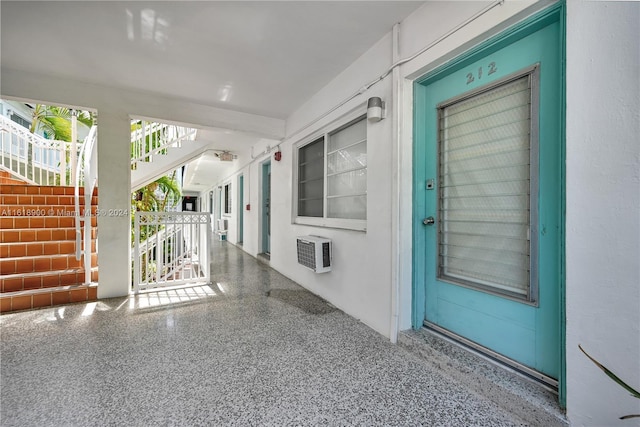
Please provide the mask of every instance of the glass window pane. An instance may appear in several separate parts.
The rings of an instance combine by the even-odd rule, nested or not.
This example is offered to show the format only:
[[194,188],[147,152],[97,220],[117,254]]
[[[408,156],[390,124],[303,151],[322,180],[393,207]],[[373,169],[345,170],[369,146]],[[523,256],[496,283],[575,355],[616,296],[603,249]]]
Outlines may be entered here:
[[331,134],[329,140],[328,153],[343,148],[358,142],[366,140],[366,120],[362,118],[338,131]]
[[317,140],[300,148],[298,152],[298,216],[323,217],[324,177],[324,137]]
[[342,173],[335,175],[329,176],[327,180],[328,190],[328,197],[342,195],[346,195],[365,194],[367,191],[367,178],[366,169],[361,169],[359,170]]
[[231,184],[226,184],[224,187],[224,198],[225,202],[224,213],[228,214],[231,213]]
[[530,75],[521,78],[440,109],[440,155],[439,208],[440,212],[439,235],[439,277],[445,280],[526,297],[530,286],[530,205],[531,105]]
[[323,199],[323,179],[321,178],[319,179],[305,182],[305,185],[300,185],[299,192],[298,196],[300,200],[315,199]]
[[[327,168],[325,173],[325,156],[324,137],[302,147],[298,150],[298,216],[323,217],[345,219],[366,219],[367,187],[367,166],[366,117],[360,117],[337,131],[330,133],[327,138],[327,153],[326,158]],[[324,188],[326,178],[327,188]],[[325,204],[327,211],[323,212]]]
[[343,197],[328,199],[327,202],[328,217],[334,218],[353,219],[359,219],[363,220],[366,219],[366,196],[350,196],[348,197]]
[[366,119],[363,117],[334,133],[329,136],[329,144],[327,160],[327,214],[328,218],[366,219],[367,166]]
[[345,149],[332,153],[327,156],[327,168],[328,174],[356,169],[366,167],[367,165],[366,141],[362,142]]
[[314,200],[300,200],[298,207],[298,216],[315,217],[322,217],[323,203],[323,199],[316,199]]

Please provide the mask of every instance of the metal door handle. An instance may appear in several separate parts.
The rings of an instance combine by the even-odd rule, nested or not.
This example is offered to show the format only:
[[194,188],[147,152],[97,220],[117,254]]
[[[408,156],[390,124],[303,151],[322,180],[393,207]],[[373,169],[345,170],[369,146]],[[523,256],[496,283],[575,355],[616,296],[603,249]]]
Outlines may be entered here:
[[429,216],[429,217],[423,219],[423,224],[426,225],[433,225],[435,222],[435,220],[433,216]]

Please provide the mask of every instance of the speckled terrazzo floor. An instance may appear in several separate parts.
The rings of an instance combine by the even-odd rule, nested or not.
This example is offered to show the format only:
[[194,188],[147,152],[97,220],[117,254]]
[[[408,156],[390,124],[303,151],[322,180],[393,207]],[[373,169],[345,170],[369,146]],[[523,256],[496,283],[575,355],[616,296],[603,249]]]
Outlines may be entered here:
[[522,421],[475,394],[413,354],[401,348],[231,245],[217,241],[214,245],[212,286],[178,290],[0,316],[1,348],[0,426],[278,426],[282,425],[325,426],[525,426]]

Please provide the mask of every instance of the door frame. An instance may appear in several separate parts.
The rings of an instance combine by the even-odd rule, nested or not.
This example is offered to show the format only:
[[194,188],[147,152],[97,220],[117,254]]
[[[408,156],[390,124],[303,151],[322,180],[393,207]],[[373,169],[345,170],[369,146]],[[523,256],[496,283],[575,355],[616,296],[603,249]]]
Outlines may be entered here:
[[561,59],[561,105],[560,109],[561,177],[560,259],[559,285],[560,317],[559,329],[561,358],[560,373],[558,380],[559,403],[562,407],[566,407],[566,350],[565,279],[565,234],[566,178],[565,162],[566,156],[565,120],[566,102],[565,97],[566,65],[566,10],[564,0],[546,9],[535,14],[489,38],[444,64],[430,71],[413,81],[413,127],[412,222],[412,325],[414,329],[422,328],[425,315],[426,292],[423,279],[426,273],[423,263],[417,261],[426,248],[426,240],[422,222],[426,206],[424,187],[426,178],[424,168],[420,161],[425,158],[425,143],[427,128],[418,116],[419,112],[427,108],[425,92],[429,83],[458,70],[531,34],[552,23],[559,22],[561,43],[560,51]]

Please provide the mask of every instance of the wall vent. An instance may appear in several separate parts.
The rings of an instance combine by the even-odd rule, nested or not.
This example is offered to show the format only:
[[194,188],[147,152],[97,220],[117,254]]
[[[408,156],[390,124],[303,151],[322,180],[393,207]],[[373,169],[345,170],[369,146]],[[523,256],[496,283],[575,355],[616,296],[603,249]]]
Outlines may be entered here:
[[316,236],[301,236],[297,238],[297,251],[298,263],[308,268],[317,273],[331,272],[332,246],[331,240]]

